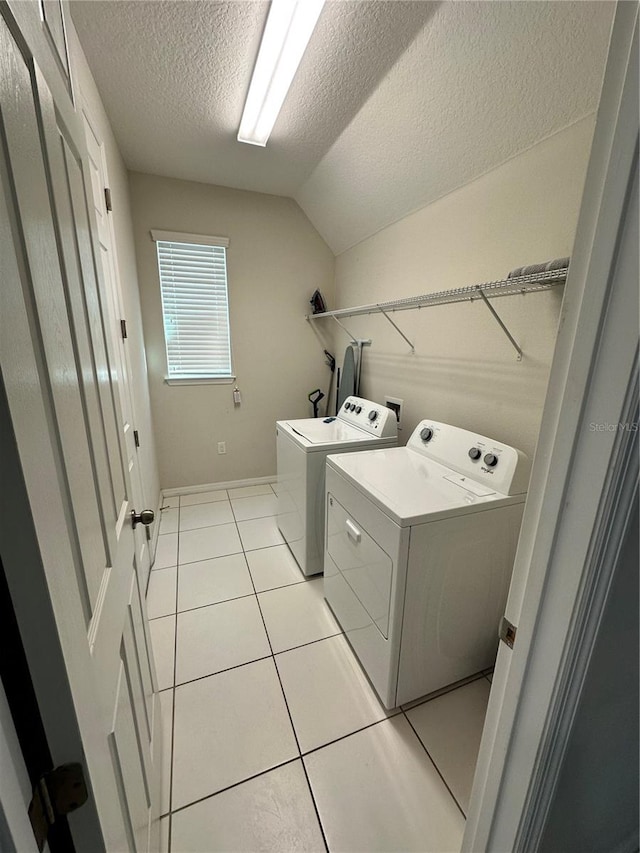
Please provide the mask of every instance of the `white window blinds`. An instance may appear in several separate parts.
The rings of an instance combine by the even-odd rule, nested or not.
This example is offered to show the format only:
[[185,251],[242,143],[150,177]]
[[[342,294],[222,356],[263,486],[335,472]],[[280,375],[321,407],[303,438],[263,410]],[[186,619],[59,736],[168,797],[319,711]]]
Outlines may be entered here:
[[152,232],[152,238],[156,241],[168,368],[168,379],[224,379],[232,376],[226,263],[227,239],[157,232]]

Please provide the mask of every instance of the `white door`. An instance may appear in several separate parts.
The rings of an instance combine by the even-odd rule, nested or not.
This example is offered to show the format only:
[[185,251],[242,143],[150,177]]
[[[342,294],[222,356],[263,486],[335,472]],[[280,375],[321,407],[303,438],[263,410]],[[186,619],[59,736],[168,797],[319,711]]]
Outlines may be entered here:
[[[92,800],[69,819],[77,850],[140,851],[158,849],[161,751],[159,706],[143,598],[138,581],[132,513],[131,488],[129,457],[123,439],[119,383],[123,380],[113,356],[110,335],[113,319],[102,273],[88,193],[90,180],[81,118],[57,86],[55,101],[27,44],[0,19],[0,361],[7,414],[3,450],[7,450],[6,484],[0,524],[0,546],[51,751],[57,764],[77,757],[63,754],[64,746],[81,751]],[[21,506],[22,489],[29,504]]]
[[[462,850],[543,850],[543,832],[588,672],[617,560],[617,548],[624,541],[638,481],[637,417],[638,371],[638,110],[639,4],[623,2],[617,4],[602,92],[537,449],[505,617],[518,628],[513,649],[500,644],[473,787]],[[620,817],[604,806],[615,790],[597,794],[597,808],[581,800],[601,829],[616,823],[616,832],[624,833],[633,814]],[[612,768],[595,768],[586,754],[581,759],[582,776],[595,775],[602,785]],[[608,849],[637,850],[637,824],[626,844],[613,841]],[[620,655],[637,653],[637,649],[621,648]],[[576,822],[576,814],[568,811],[566,820]],[[592,849],[605,849],[594,840]]]
[[[107,342],[111,359],[121,380],[118,384],[120,406],[122,417],[118,425],[131,481],[132,497],[136,506],[151,506],[146,497],[142,481],[137,451],[138,443],[134,420],[134,410],[129,379],[131,372],[130,360],[126,347],[126,326],[121,289],[116,267],[112,229],[106,205],[105,190],[109,185],[104,153],[104,146],[97,136],[87,111],[83,108],[83,122],[87,147],[90,181],[90,197],[93,201],[99,249],[99,255],[106,291],[108,295],[111,321]],[[140,589],[146,592],[150,566],[150,554],[148,528],[139,524],[135,529],[137,561]]]

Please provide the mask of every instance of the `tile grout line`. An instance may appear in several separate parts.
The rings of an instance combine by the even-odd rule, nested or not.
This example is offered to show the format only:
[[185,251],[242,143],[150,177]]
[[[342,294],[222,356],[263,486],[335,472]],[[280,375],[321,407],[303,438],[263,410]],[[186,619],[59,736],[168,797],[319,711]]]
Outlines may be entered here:
[[[237,596],[236,596],[218,601],[211,602],[203,605],[198,605],[169,613],[149,619],[149,623],[158,619],[167,618],[168,616],[177,615],[188,613],[205,608],[240,600],[244,598],[249,598],[255,593],[249,593]],[[224,555],[227,556],[237,556],[237,554],[233,554],[231,555]],[[193,565],[187,563],[186,565]]]
[[178,523],[176,557],[175,617],[174,638],[174,661],[172,687],[171,736],[169,782],[169,811],[168,842],[167,853],[171,853],[172,847],[172,816],[173,794],[173,775],[174,753],[175,706],[175,702],[176,692],[175,687],[177,663],[177,630],[178,616],[177,612],[178,602],[178,595],[180,556],[180,526],[181,504],[181,498],[179,495],[178,502]]
[[[282,541],[283,542],[278,542],[274,544],[267,545],[256,548],[247,549],[248,552],[251,553],[255,551],[259,551],[266,550],[272,547],[278,547],[282,545],[286,546],[286,542]],[[274,518],[277,516],[267,516],[265,518]],[[250,519],[246,521],[258,520],[260,519]],[[243,521],[239,523],[244,523]]]
[[[177,625],[177,616],[183,613],[187,613],[196,610],[240,600],[244,598],[256,597],[260,612],[262,621],[270,648],[269,655],[261,656],[257,658],[219,670],[205,674],[178,684],[175,683],[175,675],[173,687],[182,686],[242,667],[269,657],[287,653],[306,646],[321,642],[326,639],[330,639],[336,636],[340,636],[343,632],[340,630],[333,634],[283,649],[276,652],[273,649],[260,606],[259,595],[285,589],[291,586],[296,586],[309,582],[304,578],[301,580],[268,589],[257,591],[245,551],[223,556],[219,558],[207,558],[210,559],[223,559],[229,556],[237,556],[238,553],[242,553],[245,559],[253,589],[252,593],[202,605],[173,613],[169,613],[149,620],[150,622],[175,616]],[[253,549],[256,550],[266,550],[270,548],[280,547],[280,545],[274,545],[261,549]],[[176,568],[179,576],[179,566],[166,568]],[[194,563],[186,563],[183,565],[191,565]]]
[[[314,808],[323,837],[326,844],[326,838],[324,834],[324,830],[308,775],[307,769],[304,760],[304,758],[348,738],[403,714],[402,708],[395,709],[390,715],[358,728],[341,736],[303,752],[300,747],[291,716],[276,662],[276,669],[284,699],[287,708],[298,747],[299,755],[295,758],[276,764],[248,777],[241,779],[226,787],[185,804],[177,809],[172,813],[176,813],[205,800],[250,781],[296,761],[301,760],[301,764],[304,772]],[[252,661],[230,669],[233,669],[249,665],[257,661]],[[275,662],[275,655],[270,655],[257,660],[265,660],[269,657],[273,657]],[[420,740],[420,745],[423,749],[426,749]],[[315,642],[321,642],[325,639],[331,638],[324,638]],[[212,676],[204,676],[201,678],[207,678]],[[447,785],[447,790],[451,793],[448,787]],[[434,763],[430,756],[430,760]]]
[[[278,497],[274,494],[269,495],[261,495],[245,497],[246,498],[225,499],[213,502],[200,504],[188,505],[195,506],[221,505],[225,503],[229,503],[236,524],[256,520],[263,518],[275,517],[276,513],[268,513],[241,519],[236,519],[232,501],[247,500],[257,497]],[[215,522],[211,524],[204,524],[191,528],[186,528],[180,532],[177,528],[174,532],[170,530],[165,533],[160,533],[157,535],[171,535],[172,533],[185,532],[202,529],[209,527],[220,526],[231,522]],[[173,507],[172,509],[182,509],[179,507]]]
[[[272,657],[286,710],[288,715],[298,751],[298,758],[304,774],[308,789],[321,833],[325,849],[329,853],[329,848],[319,811],[310,781],[300,745],[298,736],[290,709],[278,667],[275,654],[272,651]],[[262,616],[259,599],[256,594],[258,605]]]
[[[262,546],[259,548],[244,549],[244,547],[239,551],[235,551],[228,554],[223,554],[218,557],[211,557],[195,560],[183,561],[183,565],[188,565],[197,562],[202,562],[209,559],[218,559],[223,557],[241,553],[245,554],[266,550],[273,547],[277,547],[281,545],[287,545],[283,542],[276,542],[278,543]],[[154,571],[161,571],[167,568],[173,568],[173,566],[164,566],[151,570]],[[257,521],[263,519],[249,519],[246,521]],[[275,518],[275,516],[266,516],[262,518]],[[222,526],[224,525],[210,525],[210,527],[215,527]],[[238,529],[238,523],[236,521],[235,524]],[[307,582],[304,580],[296,583]],[[233,522],[228,522],[225,524],[232,524]],[[186,533],[191,531],[182,531]],[[200,529],[208,529],[206,528],[197,528]],[[240,536],[239,528],[238,533]]]
[[[172,708],[171,731],[171,754],[170,777],[169,800],[169,811],[167,815],[169,822],[169,830],[168,853],[171,853],[172,841],[172,816],[174,812],[173,807],[173,776],[174,742],[175,720],[175,708],[176,686],[177,662],[177,638],[178,608],[178,593],[180,569],[180,553],[179,549],[180,545],[180,520],[181,502],[179,495],[178,516],[178,530],[176,531],[177,541],[177,554],[176,558],[177,562],[176,569],[176,592],[175,613],[167,615],[173,615],[175,619],[174,638],[174,653],[173,676],[173,685],[167,689],[172,689]],[[245,561],[254,592],[254,593],[261,617],[266,636],[269,644],[270,651],[270,655],[256,660],[266,659],[266,657],[270,657],[274,659],[274,665],[277,674],[277,668],[275,665],[275,660],[269,636],[264,622],[264,618],[261,611],[257,594],[246,556],[246,553],[243,546],[242,551],[237,553],[242,553]],[[234,522],[239,539],[240,537],[240,532],[230,500],[228,498],[234,520]],[[299,756],[292,760],[301,760],[300,750],[292,720],[291,722],[292,728],[298,749]],[[270,768],[268,770],[249,778],[256,778],[266,772],[276,768]],[[193,804],[193,802],[176,810],[179,811]],[[249,780],[245,779],[235,784],[239,784]],[[220,525],[209,525],[209,527],[216,527]],[[202,678],[210,677],[210,675],[202,676]],[[242,596],[237,598],[250,597],[248,596]],[[194,681],[201,680],[200,678],[198,679],[194,679]],[[229,669],[234,669],[239,667],[233,667]],[[240,538],[241,546],[243,541]],[[242,664],[238,666],[248,665],[246,664]],[[158,618],[167,618],[165,617],[155,617]],[[164,568],[173,568],[172,566]],[[216,602],[220,604],[225,602]],[[203,605],[207,607],[212,605]],[[192,608],[196,610],[201,608]],[[252,663],[256,661],[252,661],[247,663]],[[191,561],[194,562],[202,562],[200,561]],[[192,682],[184,682],[186,684]],[[198,529],[205,529],[203,528],[195,528]],[[225,556],[232,556],[230,555],[222,555]],[[207,799],[208,797],[202,798]]]
[[[275,655],[262,610],[260,602],[250,570],[249,572],[254,590],[258,607],[271,652],[271,656],[285,706],[289,719],[298,752],[298,758],[304,773],[313,806],[321,833],[325,849],[329,853],[329,849],[319,812],[302,755],[300,744],[279,671]],[[244,552],[246,561],[248,566],[248,561]],[[232,507],[232,511],[236,517]]]
[[[183,683],[187,684],[254,663],[260,660],[266,660],[269,656],[273,659],[276,672],[294,736],[298,752],[297,757],[273,766],[213,793],[180,807],[173,812],[173,748],[174,744],[173,733],[175,725],[175,695],[176,687],[181,685],[176,685],[177,659],[177,629],[178,605],[177,601],[180,563],[178,558],[176,577],[176,610],[175,614],[176,623],[174,643],[174,664],[173,695],[172,742],[171,752],[172,756],[171,771],[169,826],[169,853],[171,849],[171,843],[172,815],[189,807],[259,777],[279,768],[300,760],[323,839],[325,849],[329,851],[328,845],[324,830],[305,764],[304,757],[320,750],[401,714],[404,716],[426,754],[462,815],[466,819],[465,813],[418,734],[407,715],[407,711],[419,706],[445,693],[451,692],[465,684],[460,684],[435,696],[427,698],[406,710],[401,707],[394,713],[333,740],[313,748],[304,753],[302,751],[280,675],[277,662],[277,655],[320,642],[342,634],[342,632],[305,643],[275,653],[270,639],[253,576],[249,568],[249,575],[258,607],[270,650],[270,654],[226,669],[216,673],[211,673]],[[250,597],[251,593],[223,601],[188,609],[180,612],[188,612],[205,607]],[[286,584],[280,587],[274,587],[273,590],[281,589],[307,581],[303,580],[293,584]],[[231,504],[232,512],[237,531],[239,536],[238,522]],[[248,567],[247,553],[243,546],[242,552]],[[471,681],[487,677],[483,672]],[[268,547],[277,547],[272,545],[261,549],[250,549],[253,550],[264,550]],[[179,555],[179,536],[180,532],[178,529],[178,557]],[[219,525],[208,525],[213,528]],[[264,590],[261,592],[268,592],[272,590]]]
[[[275,656],[283,654],[321,642],[325,640],[333,638],[337,636],[343,636],[343,631],[338,631],[338,632],[321,637],[315,640],[311,640],[292,647],[286,648],[274,653]],[[283,589],[287,587],[282,587],[279,589]]]
[[408,716],[406,711],[402,710],[402,713],[406,720],[425,752],[449,793],[466,822],[467,816],[448,784],[435,761],[430,754],[429,751],[423,742]]
[[[304,758],[320,751],[326,748],[349,738],[354,735],[368,730],[399,716],[406,715],[401,707],[389,712],[389,716],[374,721],[345,734],[310,749],[303,752],[299,749],[300,754],[298,757],[276,764],[245,778],[239,780],[217,791],[213,792],[177,808],[174,813],[181,811],[193,805],[215,796],[226,791],[253,780],[282,767],[302,759],[302,764],[306,773],[306,768],[304,765]],[[407,721],[418,738],[421,747],[426,753],[437,771],[439,776],[443,778],[441,774],[417,733],[409,720]],[[459,809],[462,811],[454,796],[451,792],[445,780],[443,779],[444,783]],[[311,788],[310,787],[312,799],[315,807],[315,799]],[[257,660],[265,660],[269,657],[275,657],[274,654]],[[256,661],[253,661],[246,664],[238,665],[245,666]],[[323,640],[313,642],[321,642],[325,639],[331,638],[323,638]],[[204,679],[212,676],[203,676]],[[307,775],[307,781],[309,785],[308,776]]]
[[326,836],[324,827],[321,818],[319,810],[309,777],[307,768],[303,757],[301,756],[300,760],[308,787],[309,792],[323,840],[325,846],[325,850],[329,853],[329,847]]
[[[211,559],[219,559],[225,557],[232,556],[245,553],[241,550],[239,551],[234,551],[228,554],[223,554],[216,557],[209,557],[203,558],[196,560],[184,561],[181,565],[192,565],[195,563],[204,562]],[[200,528],[203,529],[209,529],[207,528]],[[227,524],[234,523],[231,522]]]
[[[223,599],[205,604],[187,608],[149,618],[148,621],[152,622],[158,619],[166,618],[173,615],[189,612],[207,607],[213,606],[250,597],[255,594],[260,594],[306,583],[305,579],[258,591],[254,588],[254,592]],[[224,559],[231,556],[236,556],[240,553],[242,553],[246,561],[246,553],[237,551],[235,554],[224,555],[218,558],[206,558],[209,559]],[[177,570],[178,566],[172,566],[165,569],[159,569],[156,571],[163,571],[174,568]],[[248,571],[251,575],[251,571],[247,562]],[[193,565],[193,563],[186,563],[183,565]],[[205,562],[205,560],[193,562]],[[271,547],[280,547],[278,546],[268,546]]]
[[[281,655],[311,645],[332,639],[340,635],[332,635],[332,636],[319,639],[283,652],[272,653],[216,672],[207,674],[176,685],[176,687],[189,685],[210,678],[239,669],[257,662],[266,660],[273,657],[277,668],[277,661],[274,659]],[[352,731],[305,751],[300,750],[302,757],[309,755],[327,746],[331,745],[352,735],[365,730],[380,723],[400,715],[404,710],[400,707],[388,712],[388,716],[382,718],[366,724],[357,728]],[[168,690],[173,688],[165,688]]]
[[234,665],[221,670],[193,678],[175,685],[175,687],[182,687],[196,683],[203,680],[234,671],[243,667],[248,666],[254,663],[266,660],[274,655],[269,653],[243,663]]
[[[202,506],[214,503],[219,503],[229,499],[228,497],[226,498],[211,500],[207,500],[196,503],[184,504],[185,508],[189,506]],[[184,495],[179,495],[180,500]],[[226,491],[225,489],[220,491]]]
[[[307,777],[307,783],[310,785],[304,764],[304,758],[332,745],[380,724],[396,716],[400,716],[403,712],[399,710],[396,714],[389,718],[385,718],[366,725],[347,734],[309,750],[291,759],[278,763],[229,785],[190,802],[180,806],[171,812],[173,814],[177,813],[197,804],[241,785],[259,778],[264,775],[300,760]],[[315,808],[315,799],[310,787],[312,800]],[[318,816],[319,822],[322,830],[322,824]]]
[[[247,553],[253,553],[257,551],[263,551],[284,545],[286,546],[286,542],[279,542],[279,543],[263,546],[259,548],[255,548],[232,552],[229,554],[224,554],[217,557],[209,557],[197,560],[187,561],[183,561],[182,565],[190,565],[197,562],[204,562],[213,559],[220,559],[242,553],[246,556]],[[152,569],[151,571],[163,571],[176,566],[172,565],[170,566],[165,566]],[[289,584],[283,586],[297,585],[308,581],[304,577],[299,581],[295,581]],[[266,516],[263,518],[275,518],[275,516]],[[261,592],[272,591],[269,589],[259,591]],[[258,519],[248,519],[247,521],[260,520]],[[211,527],[222,526],[220,525],[211,525]],[[271,589],[278,589],[282,587],[274,587]],[[228,525],[235,522],[227,522]],[[175,533],[166,535],[177,535]],[[200,529],[208,529],[206,528],[197,528]]]
[[268,773],[299,761],[300,757],[298,756],[279,763],[257,773],[226,786],[222,788],[176,808],[171,814],[177,814],[198,804],[234,789],[244,784],[255,780]]
[[[297,734],[278,667],[275,654],[272,654],[275,669],[285,705],[298,750],[301,765],[307,783],[308,789],[314,809],[325,847],[325,850],[329,853],[329,848],[326,837],[324,827],[322,823],[319,811],[310,781]],[[259,598],[258,605],[260,607]]]
[[453,683],[417,699],[404,703],[400,706],[404,712],[410,711],[440,697],[448,694],[467,685],[486,678],[481,671],[469,677]]
[[[220,670],[202,675],[174,685],[174,687],[183,686],[190,684],[244,667],[256,662],[268,659],[270,657],[275,657],[331,639],[342,635],[338,633],[307,642],[300,645],[289,648],[276,652],[271,651],[267,654]],[[244,596],[249,599],[252,596]],[[269,640],[268,633],[266,638]],[[173,688],[164,688],[167,690]],[[168,617],[159,617],[162,618],[170,618]]]
[[302,756],[304,758],[320,751],[327,747],[334,745],[356,734],[358,734],[397,717],[402,714],[402,710],[398,709],[389,716],[383,718],[364,725],[346,734],[337,737],[331,740],[310,749],[303,753]]
[[[252,780],[281,767],[285,766],[296,761],[301,761],[302,764],[299,744],[285,697],[284,699],[298,751],[298,756],[294,758],[268,768],[258,773],[238,781],[224,788],[214,792],[178,808],[174,811],[176,813],[190,807],[195,804],[203,801]],[[225,672],[255,663],[258,660],[265,660],[269,658],[273,659],[280,686],[284,697],[284,693],[275,662],[275,656],[272,649],[271,642],[260,606],[258,597],[250,570],[249,571],[250,578],[254,589],[253,595],[256,599],[266,637],[270,648],[270,654],[264,657],[235,666],[222,671]],[[213,673],[185,683],[185,684],[211,677],[221,673]],[[243,549],[243,554],[246,562],[246,553]],[[234,523],[237,525],[234,514]],[[175,696],[175,685],[174,687],[174,698]],[[172,810],[171,814],[175,813]]]

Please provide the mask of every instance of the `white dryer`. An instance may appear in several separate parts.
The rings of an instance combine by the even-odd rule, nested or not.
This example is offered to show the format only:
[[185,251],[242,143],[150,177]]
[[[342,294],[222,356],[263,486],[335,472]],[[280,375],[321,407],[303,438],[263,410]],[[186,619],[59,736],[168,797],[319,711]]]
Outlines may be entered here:
[[327,454],[393,446],[397,445],[397,423],[395,413],[383,406],[355,396],[349,396],[335,418],[316,418],[276,422],[277,460],[278,526],[304,575],[313,575],[323,571],[325,504],[324,499],[325,477],[325,465]]
[[324,595],[385,707],[394,708],[494,665],[499,622],[504,612],[520,527],[530,466],[527,459],[519,450],[457,427],[426,420],[418,425],[406,447],[328,457],[326,476],[326,534],[324,568]]

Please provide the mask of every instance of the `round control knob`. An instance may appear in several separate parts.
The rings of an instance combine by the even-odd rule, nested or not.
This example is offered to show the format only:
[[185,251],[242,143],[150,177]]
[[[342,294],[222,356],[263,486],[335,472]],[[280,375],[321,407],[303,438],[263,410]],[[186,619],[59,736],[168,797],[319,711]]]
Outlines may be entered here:
[[356,414],[360,414],[362,410],[362,407],[358,405],[355,410],[356,412]]
[[495,467],[498,462],[498,457],[494,454],[489,453],[484,456],[484,460],[485,464],[489,467]]
[[469,457],[473,460],[478,460],[481,456],[481,451],[480,449],[476,447],[472,447],[468,452]]
[[433,436],[433,429],[428,427],[424,427],[420,433],[420,437],[425,443],[430,441]]
[[350,405],[347,401],[344,406],[344,411],[349,411],[350,409]]
[[378,416],[378,412],[374,410],[371,410],[368,415],[368,419],[373,423],[377,418]]

